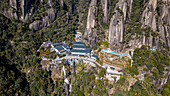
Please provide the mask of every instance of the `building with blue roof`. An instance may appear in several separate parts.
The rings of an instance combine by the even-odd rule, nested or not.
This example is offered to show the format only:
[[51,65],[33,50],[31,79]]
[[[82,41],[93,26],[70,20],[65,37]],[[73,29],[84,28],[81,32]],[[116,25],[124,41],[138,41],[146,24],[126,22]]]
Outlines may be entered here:
[[85,45],[81,42],[74,42],[73,45]]
[[70,51],[70,47],[66,44],[62,46],[64,47],[64,49],[68,51]]
[[96,60],[97,57],[98,59],[98,56],[93,54],[92,56],[91,54],[91,58]]
[[60,54],[66,54],[67,50],[63,50],[65,51],[61,51]]
[[59,52],[65,49],[64,48],[61,44],[60,46],[56,46],[55,49]]
[[72,47],[71,54],[74,55],[88,56],[90,56],[91,52],[91,49],[87,48],[86,47],[82,42],[74,42]]
[[59,46],[64,44],[61,42],[59,43],[57,43],[53,44],[54,47]]
[[60,54],[66,54],[68,50],[69,52],[70,50],[70,49],[68,45],[67,44],[59,43],[54,43],[56,44],[52,44],[51,47],[51,51],[55,51]]
[[72,47],[73,49],[82,50],[86,50],[86,46],[84,45],[79,46],[81,45],[73,45]]

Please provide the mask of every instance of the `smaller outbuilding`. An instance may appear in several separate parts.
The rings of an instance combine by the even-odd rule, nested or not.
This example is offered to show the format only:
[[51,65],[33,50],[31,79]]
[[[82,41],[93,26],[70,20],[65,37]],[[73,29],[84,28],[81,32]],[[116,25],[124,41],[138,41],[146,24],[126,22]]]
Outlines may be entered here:
[[56,44],[51,44],[51,51],[54,51],[60,54],[66,54],[69,50],[70,52],[70,49],[68,45],[67,44],[59,43],[54,43]]
[[92,56],[91,54],[91,58],[96,60],[98,56],[93,54]]

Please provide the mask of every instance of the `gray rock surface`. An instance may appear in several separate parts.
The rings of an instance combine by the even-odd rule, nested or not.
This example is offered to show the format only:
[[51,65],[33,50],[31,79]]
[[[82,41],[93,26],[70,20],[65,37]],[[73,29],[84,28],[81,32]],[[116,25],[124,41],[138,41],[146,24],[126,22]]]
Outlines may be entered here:
[[[160,38],[160,39],[166,46],[170,46],[170,40],[169,33],[170,35],[170,30],[167,29],[169,29],[170,21],[170,7],[168,6],[168,2],[170,2],[170,1],[165,1],[167,0],[161,1],[163,2],[162,4],[158,6],[157,4],[159,4],[158,1],[159,0],[149,0],[149,2],[147,6],[143,12],[141,21],[142,25],[141,27],[150,27],[152,31],[157,32],[159,32]],[[159,7],[160,13],[159,12],[160,16],[158,16],[158,12],[156,10],[157,7]],[[149,42],[152,43],[148,45],[153,45],[156,43],[154,42]],[[158,44],[158,40],[157,43],[155,44]],[[158,21],[156,19],[157,17]],[[157,46],[159,45],[154,45]]]
[[91,32],[92,35],[93,36],[89,38],[89,42],[90,40],[89,44],[91,48],[96,44],[97,38],[97,30],[95,29],[94,29],[92,34]]
[[64,6],[64,0],[60,0],[60,4],[63,9]]
[[35,30],[41,30],[39,29],[43,28],[43,26],[44,26],[42,21],[40,20],[36,20],[38,21],[35,21],[29,25],[29,28]]
[[107,23],[108,21],[109,14],[108,13],[109,9],[108,6],[108,2],[109,4],[108,0],[101,0],[102,7],[104,15],[103,20],[104,23]]
[[147,26],[149,26],[155,33],[157,30],[157,29],[156,25],[157,27],[156,22],[156,18],[155,13],[156,15],[157,0],[149,0],[149,2],[147,6],[143,12],[141,21],[142,25],[142,27]]
[[116,12],[114,16],[113,14],[113,17],[111,19],[109,29],[109,42],[110,44],[119,45],[120,47],[120,42],[124,41],[123,40],[124,25],[123,17],[122,17],[118,11],[114,11]]
[[[28,10],[32,2],[32,0],[21,0],[21,2],[20,6],[22,11],[21,20],[25,22],[26,20],[27,22],[28,16],[27,14],[28,14],[30,13],[26,13],[29,11]],[[27,19],[26,16],[26,15],[27,15]]]
[[16,12],[14,10],[16,9],[10,8],[7,10],[5,9],[3,13],[3,15],[7,17],[7,18],[11,18],[18,19],[18,16]]
[[29,25],[29,28],[35,30],[39,30],[43,28],[44,27],[50,26],[50,24],[54,22],[56,19],[56,10],[53,8],[52,7],[51,0],[48,0],[48,4],[50,7],[50,8],[46,10],[47,16],[43,17],[42,18],[44,19],[35,21]]
[[17,1],[15,0],[9,0],[9,8],[4,8],[3,12],[1,13],[8,18],[11,18],[18,19],[18,16],[16,12],[17,10]]
[[10,1],[10,6],[16,9],[17,11],[17,1],[15,0],[10,0],[9,3]]
[[128,17],[130,18],[132,10],[132,6],[133,0],[129,0],[127,1],[129,8]]
[[47,21],[49,22],[48,25],[48,26],[55,21],[56,15],[56,14],[53,8],[51,8],[47,10],[47,12],[48,16],[47,14],[48,18]]
[[[90,47],[93,47],[96,41],[97,35],[97,34],[96,31],[92,30],[94,28],[95,24],[95,20],[97,13],[97,5],[96,7],[97,3],[97,0],[92,0],[90,4],[90,6],[88,12],[87,23],[85,32],[83,37],[87,39],[88,41],[88,45],[89,43]],[[94,33],[91,32],[94,31]],[[95,32],[96,34],[94,34]]]
[[94,28],[95,24],[95,18],[97,10],[96,9],[97,0],[92,0],[89,8],[87,20],[87,26],[86,27],[89,32],[90,32],[91,28]]
[[125,0],[119,0],[119,1],[116,5],[115,9],[114,10],[114,14],[111,19],[110,22],[109,31],[109,35],[108,37],[109,41],[110,46],[111,44],[111,49],[119,51],[120,49],[121,43],[119,43],[123,41],[124,24],[124,23],[126,19],[126,16],[127,4]]

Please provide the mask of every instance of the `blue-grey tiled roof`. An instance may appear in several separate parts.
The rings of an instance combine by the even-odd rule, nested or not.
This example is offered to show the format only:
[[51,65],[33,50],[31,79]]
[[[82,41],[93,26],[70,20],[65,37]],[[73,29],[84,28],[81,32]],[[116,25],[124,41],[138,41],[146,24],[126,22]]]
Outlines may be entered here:
[[82,44],[85,45],[81,42],[74,42],[73,45],[76,44]]
[[69,48],[69,46],[67,45],[62,45],[66,48]]
[[85,50],[80,50],[72,49],[71,53],[72,52],[76,52],[83,53],[90,53],[92,51],[88,48]]
[[73,45],[73,48],[86,48],[85,44],[84,46],[74,45]]
[[57,46],[64,44],[61,42],[62,43],[57,43],[53,44],[54,47]]
[[66,51],[65,49],[64,51],[60,52],[60,54],[67,52]]
[[[91,53],[91,49],[87,48],[86,47],[82,42],[74,42],[72,47],[73,49],[72,48],[71,52],[83,53],[87,53],[85,54],[90,53]],[[79,50],[73,48],[83,48],[86,50]]]
[[99,57],[96,55],[92,55],[92,57]]
[[65,49],[61,46],[56,46],[58,47],[54,47],[59,51],[63,50]]
[[77,52],[82,53],[86,53],[86,50],[76,50],[74,49],[70,52]]
[[86,51],[87,53],[91,53],[91,49],[87,48]]

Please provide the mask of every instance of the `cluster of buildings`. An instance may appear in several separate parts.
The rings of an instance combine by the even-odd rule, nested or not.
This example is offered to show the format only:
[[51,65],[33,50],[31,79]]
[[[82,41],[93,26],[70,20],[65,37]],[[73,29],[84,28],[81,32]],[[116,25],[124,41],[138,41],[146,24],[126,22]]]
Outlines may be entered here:
[[81,43],[83,42],[78,41],[73,43],[72,48],[70,48],[67,44],[60,42],[62,43],[56,43],[52,44],[49,40],[48,42],[44,42],[43,45],[44,47],[51,46],[50,50],[51,52],[54,51],[59,54],[73,55],[76,56],[85,56],[90,57],[91,55],[91,49],[86,47],[85,44]]
[[[68,56],[64,56],[59,58],[58,57],[54,60],[49,60],[45,58],[41,58],[43,59],[46,64],[48,60],[53,62],[50,62],[54,64],[54,67],[64,59],[65,59],[67,63],[71,65],[76,62],[79,62],[81,59],[85,64],[89,64],[94,67],[98,64],[96,60],[98,59],[98,56],[93,54],[90,53],[92,53],[90,48],[87,48],[83,42],[81,42],[81,38],[82,36],[81,32],[75,32],[78,34],[75,34],[75,41],[71,47],[69,46],[65,43],[59,42],[61,43],[52,43],[49,41],[42,44],[45,47],[51,47],[50,50],[52,52],[54,51],[60,55],[65,54]],[[101,67],[106,68],[106,72],[105,77],[110,81],[112,81],[117,82],[120,78],[121,74],[122,76],[123,74],[124,73],[120,72],[122,68],[106,64],[104,61],[102,66],[101,64]],[[127,56],[127,54],[123,53],[117,53],[112,51],[106,50],[102,50],[102,52],[118,56]],[[113,59],[117,57],[112,57],[110,61],[115,60]],[[50,70],[50,66],[47,66],[49,70]],[[150,50],[155,50],[154,48]],[[100,79],[102,80],[102,78],[97,78]]]
[[[54,44],[50,42],[44,42],[42,45],[45,47],[51,46],[50,50],[51,52],[54,51],[59,54],[61,55],[62,54],[66,54],[67,56],[61,58],[57,58],[54,60],[55,61],[50,63],[54,63],[54,67],[57,66],[57,63],[61,62],[63,58],[65,59],[67,63],[72,65],[75,62],[79,62],[79,60],[84,60],[82,61],[86,64],[89,64],[94,67],[96,66],[96,61],[98,56],[93,54],[91,54],[91,49],[86,47],[85,44],[78,40],[80,37],[81,39],[81,35],[77,34],[79,35],[76,35],[77,41],[73,43],[72,47],[70,47],[65,43],[54,43]],[[123,74],[124,73],[120,72],[122,68],[121,68],[114,66],[113,66],[103,63],[104,64],[100,67],[106,68],[106,73],[105,77],[110,81],[112,81],[117,82],[120,78],[121,74],[122,76]],[[104,52],[117,55],[121,55],[123,54],[110,51],[104,50]],[[41,58],[43,59],[45,63],[50,60],[46,60],[46,58]],[[50,66],[48,66],[47,67],[50,71]],[[122,55],[126,55],[127,54],[124,54]],[[100,78],[98,79],[103,79],[101,78]]]

